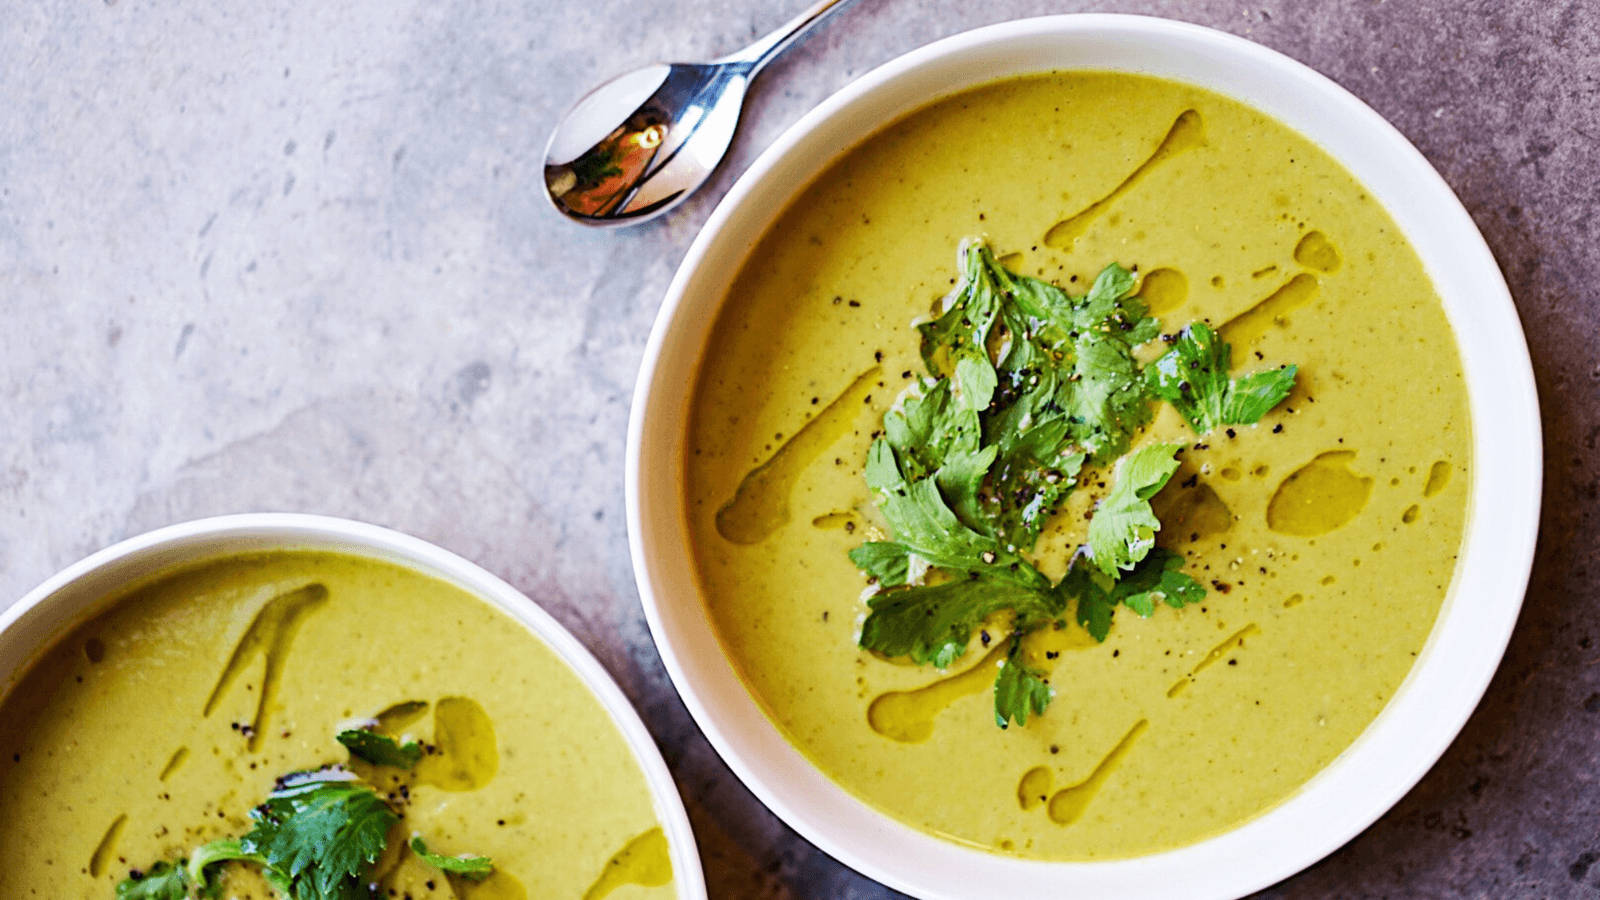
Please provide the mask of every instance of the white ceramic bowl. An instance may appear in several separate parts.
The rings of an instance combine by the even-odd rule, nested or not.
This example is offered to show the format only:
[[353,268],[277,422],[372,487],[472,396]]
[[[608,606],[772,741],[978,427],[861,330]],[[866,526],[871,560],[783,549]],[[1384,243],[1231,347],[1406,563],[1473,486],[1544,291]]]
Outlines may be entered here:
[[444,580],[500,608],[544,641],[580,678],[600,701],[630,747],[652,791],[656,815],[668,839],[679,898],[705,898],[703,875],[692,832],[681,799],[655,743],[625,696],[595,658],[561,624],[509,584],[468,560],[414,537],[380,527],[337,518],[292,514],[245,514],[197,520],[155,530],[103,549],[57,574],[0,614],[0,697],[13,686],[27,664],[68,629],[96,611],[121,588],[155,572],[228,554],[277,549],[301,549],[333,551],[390,562]]
[[[1283,879],[1341,846],[1392,806],[1436,761],[1469,717],[1500,660],[1522,602],[1535,544],[1541,484],[1541,446],[1536,394],[1524,337],[1501,273],[1472,221],[1448,186],[1405,138],[1361,101],[1314,71],[1262,46],[1209,29],[1141,16],[1075,15],[1015,21],[960,34],[904,55],[848,85],[790,128],[751,166],[715,211],[677,271],[648,344],[633,403],[627,460],[629,525],[635,571],[649,623],[670,675],[708,739],[752,792],[803,836],[848,865],[899,890],[922,896],[1089,897],[1235,897]],[[1089,863],[1040,863],[1004,858],[948,843],[900,824],[858,801],[812,766],[768,720],[728,663],[704,609],[693,572],[681,492],[690,385],[724,291],[746,252],[787,201],[834,157],[894,119],[941,96],[1002,77],[1055,69],[1100,69],[1147,73],[1198,85],[1243,101],[1302,132],[1342,162],[1388,210],[1410,239],[1438,289],[1459,343],[1470,395],[1474,481],[1461,562],[1433,632],[1408,678],[1378,718],[1339,758],[1280,806],[1224,834],[1188,847],[1135,859]]]

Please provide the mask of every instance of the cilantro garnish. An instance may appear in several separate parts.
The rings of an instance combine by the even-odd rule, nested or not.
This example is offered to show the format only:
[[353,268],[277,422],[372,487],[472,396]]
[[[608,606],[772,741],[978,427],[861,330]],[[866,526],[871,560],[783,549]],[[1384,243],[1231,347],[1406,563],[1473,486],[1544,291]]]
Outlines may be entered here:
[[1294,386],[1297,369],[1294,365],[1261,371],[1236,379],[1229,378],[1231,348],[1203,322],[1194,322],[1184,329],[1170,350],[1146,370],[1146,379],[1150,392],[1175,406],[1197,434],[1204,435],[1221,426],[1253,424],[1290,394]]
[[1117,580],[1110,580],[1081,557],[1077,558],[1062,583],[1060,590],[1077,598],[1075,619],[1095,640],[1104,641],[1108,635],[1114,611],[1118,605],[1125,605],[1142,617],[1153,615],[1158,599],[1175,609],[1198,602],[1205,597],[1205,589],[1190,576],[1180,571],[1184,561],[1181,555],[1156,547]]
[[1036,715],[1044,712],[1051,698],[1051,691],[1044,673],[1027,667],[1021,659],[1021,641],[1019,635],[1013,637],[1011,647],[1005,659],[1001,662],[994,686],[994,702],[996,722],[1001,729],[1007,728],[1010,720],[1021,726],[1025,726],[1030,712]]
[[1112,490],[1095,511],[1088,528],[1088,548],[1096,566],[1109,577],[1117,578],[1119,570],[1131,570],[1154,547],[1154,535],[1161,525],[1148,502],[1168,481],[1180,464],[1173,456],[1181,447],[1176,444],[1154,444],[1139,448],[1118,461]]
[[[1106,266],[1085,295],[1076,298],[1048,282],[1014,273],[1001,266],[986,243],[969,239],[961,249],[962,278],[935,320],[919,325],[922,355],[934,384],[903,403],[909,420],[914,413],[924,425],[916,431],[900,429],[885,416],[886,437],[899,458],[912,457],[936,473],[938,485],[964,523],[1023,551],[1029,550],[1062,498],[1075,486],[1076,475],[1086,460],[1106,462],[1126,450],[1133,430],[1149,420],[1150,412],[1133,348],[1155,337],[1159,326],[1134,294],[1135,275],[1117,264]],[[953,453],[922,454],[921,434],[959,434]],[[914,481],[922,472],[907,471],[907,478]],[[975,423],[980,440],[971,441]]]
[[[217,840],[199,847],[185,863],[160,862],[116,887],[117,900],[186,900],[219,896],[221,884],[212,876],[212,867],[232,861],[258,865],[267,882],[286,900],[367,900],[374,865],[389,847],[389,834],[402,816],[396,807],[345,767],[333,765],[309,772],[296,772],[279,779],[266,801],[249,812],[255,826],[242,837]],[[447,857],[429,853],[421,837],[412,837],[411,851],[438,869],[478,881],[493,870],[489,858],[474,856]],[[348,730],[337,735],[339,742],[363,759],[363,750],[381,746],[376,755],[394,754],[396,758],[412,758],[406,747],[421,748],[412,741],[403,745],[372,732]],[[371,735],[383,740],[373,741],[351,735]],[[368,759],[382,766],[389,763]]]
[[[903,475],[895,451],[886,437],[873,442],[866,465],[866,481],[877,494],[880,508],[894,530],[896,540],[866,545],[872,549],[857,548],[851,558],[879,579],[890,579],[891,584],[904,583],[912,556],[934,567],[1041,588],[1048,588],[1048,580],[1010,548],[1003,546],[995,536],[974,531],[959,519],[947,503],[936,473],[911,481]],[[896,555],[906,558],[903,566]]]
[[917,586],[881,593],[867,601],[871,611],[863,623],[859,645],[891,657],[906,656],[914,662],[945,668],[965,653],[973,632],[990,616],[1008,610],[1014,613],[1013,629],[1026,629],[1059,617],[1064,611],[1064,601],[1049,588],[1031,588],[995,578],[979,576],[931,586]]
[[290,888],[288,876],[271,868],[266,858],[256,853],[246,851],[237,837],[213,841],[199,848],[191,857],[186,865],[188,880],[201,889],[202,896],[214,895],[221,886],[210,880],[206,870],[213,865],[228,861],[246,861],[262,866],[268,881],[285,894],[289,894]]
[[[1045,712],[1052,694],[1046,674],[1025,664],[1022,639],[1041,627],[1065,625],[1067,614],[1097,640],[1106,640],[1116,606],[1149,617],[1160,603],[1179,609],[1204,597],[1204,588],[1182,572],[1183,557],[1153,546],[1160,523],[1149,502],[1177,470],[1178,444],[1151,444],[1128,453],[1135,431],[1151,420],[1153,399],[1169,398],[1197,430],[1256,421],[1293,388],[1294,367],[1229,380],[1229,348],[1201,323],[1184,330],[1172,349],[1147,371],[1133,352],[1161,330],[1135,295],[1136,274],[1114,263],[1104,268],[1084,296],[1005,269],[983,241],[968,240],[960,250],[960,280],[934,319],[917,326],[927,373],[885,414],[883,433],[870,447],[864,473],[892,537],[856,546],[849,556],[874,585],[858,643],[879,654],[946,668],[964,655],[975,632],[1001,621],[1010,648],[997,668],[994,695],[996,721],[1002,728]],[[1116,463],[1113,487],[1091,516],[1088,537],[1061,582],[1054,584],[1028,558],[1045,526],[1088,468]]]
[[488,857],[467,855],[457,856],[444,856],[430,852],[421,836],[413,836],[409,845],[412,851],[425,862],[440,870],[465,877],[471,880],[482,880],[493,872],[492,862]]
[[159,862],[137,876],[131,876],[117,885],[115,893],[117,900],[186,900],[189,896],[188,884],[184,867],[166,862]]
[[402,743],[391,737],[369,729],[348,729],[338,733],[335,738],[350,751],[353,756],[375,765],[404,769],[411,769],[422,757],[422,748],[415,740]]
[[354,776],[341,767],[294,775],[250,813],[257,825],[241,839],[241,850],[264,857],[269,867],[285,874],[295,889],[295,897],[343,898],[363,889],[359,876],[386,849],[388,828],[399,820],[396,812],[369,786],[353,781]]

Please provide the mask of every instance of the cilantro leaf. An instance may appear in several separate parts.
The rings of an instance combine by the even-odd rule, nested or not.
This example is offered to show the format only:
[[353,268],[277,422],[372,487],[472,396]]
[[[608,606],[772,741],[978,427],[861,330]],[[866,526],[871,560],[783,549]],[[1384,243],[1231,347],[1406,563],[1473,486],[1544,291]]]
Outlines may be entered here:
[[[881,438],[872,443],[866,467],[867,484],[878,492],[880,507],[894,532],[896,544],[935,567],[985,575],[1039,589],[1049,588],[1048,580],[1012,550],[1002,546],[995,538],[976,532],[960,521],[946,503],[935,479],[908,481],[902,474],[893,449],[887,440]],[[879,571],[898,571],[882,560],[888,551],[881,547],[869,552]]]
[[337,741],[348,749],[353,756],[375,765],[404,769],[409,769],[415,766],[422,756],[422,747],[415,741],[401,743],[393,738],[368,729],[346,729],[336,735]]
[[492,861],[488,857],[467,855],[457,856],[447,856],[431,853],[420,836],[413,836],[409,846],[414,853],[430,865],[443,871],[460,875],[474,881],[482,880],[492,873],[493,869]]
[[1257,372],[1238,379],[1230,379],[1231,346],[1201,321],[1184,328],[1174,346],[1146,370],[1146,383],[1151,393],[1168,401],[1177,408],[1197,434],[1204,435],[1221,426],[1253,424],[1290,394],[1294,386],[1297,369],[1294,365]]
[[137,876],[132,875],[118,884],[115,890],[116,900],[185,900],[189,896],[187,875],[183,866],[163,861],[156,863]]
[[1031,549],[1050,516],[1076,484],[1076,474],[1087,459],[1105,462],[1126,449],[1132,431],[1150,419],[1142,372],[1131,351],[1155,336],[1159,323],[1146,316],[1143,301],[1133,295],[1135,275],[1116,263],[1105,267],[1086,296],[1075,298],[1053,284],[1006,270],[983,241],[968,239],[959,250],[960,280],[935,319],[919,325],[922,356],[935,383],[885,416],[885,434],[899,457],[906,480],[914,482],[932,473],[948,505],[965,526],[996,538],[1007,548]]
[[188,880],[196,885],[203,897],[213,897],[220,894],[220,883],[211,880],[206,871],[209,867],[227,861],[244,861],[258,864],[268,869],[267,878],[285,894],[289,893],[288,878],[282,873],[271,870],[267,860],[258,854],[245,851],[239,839],[228,838],[213,841],[201,846],[191,857],[186,866]]
[[1045,673],[1027,667],[1020,659],[1021,636],[1013,636],[1010,652],[1000,665],[994,687],[994,701],[996,724],[1004,730],[1012,720],[1019,726],[1025,726],[1030,712],[1036,715],[1043,714],[1052,697],[1051,689],[1045,680]]
[[241,851],[263,857],[270,868],[279,870],[293,883],[296,899],[358,897],[364,890],[359,877],[385,850],[388,830],[399,817],[372,788],[354,781],[346,769],[332,768],[288,777],[262,804],[250,812],[257,825],[240,842]]
[[885,587],[904,585],[908,582],[909,568],[909,551],[904,545],[891,541],[869,541],[858,546],[850,551],[849,556],[858,568]]
[[870,611],[863,623],[859,645],[891,657],[906,656],[916,663],[946,668],[966,651],[973,632],[991,615],[1008,609],[1015,611],[1014,629],[1021,629],[1059,616],[1064,609],[1056,592],[988,578],[966,578],[931,586],[918,586],[881,593],[867,601]]
[[1058,596],[1075,601],[1074,620],[1098,642],[1104,642],[1108,636],[1114,612],[1115,602],[1101,583],[1103,578],[1082,555],[1074,558],[1068,571],[1056,588]]
[[1147,557],[1117,581],[1111,593],[1114,599],[1144,617],[1152,615],[1158,601],[1176,609],[1198,602],[1204,598],[1206,590],[1190,576],[1180,571],[1185,559],[1179,554],[1158,548],[1151,551]]
[[1131,271],[1113,262],[1103,269],[1084,298],[1072,298],[1060,289],[1039,280],[1011,274],[998,266],[1004,295],[1014,301],[1020,325],[1013,328],[1024,339],[1011,341],[1000,367],[1031,379],[1043,369],[1057,376],[1053,403],[1066,414],[1069,425],[1066,436],[1101,463],[1125,451],[1132,431],[1149,420],[1150,412],[1143,384],[1143,373],[1133,355],[1133,348],[1154,338],[1160,326],[1147,315],[1143,300],[1133,295],[1136,279]]
[[1182,555],[1156,547],[1116,581],[1109,580],[1081,557],[1075,560],[1067,575],[1058,587],[1060,593],[1076,600],[1075,619],[1095,640],[1103,642],[1108,635],[1115,608],[1124,604],[1143,618],[1152,615],[1159,600],[1176,609],[1204,599],[1206,591],[1198,582],[1180,570],[1184,562]]
[[954,291],[945,298],[941,312],[935,319],[916,326],[921,336],[921,353],[929,372],[936,376],[950,374],[959,359],[966,358],[989,364],[988,344],[990,333],[1000,318],[1000,294],[993,272],[1000,268],[983,241],[969,239],[964,241],[958,251],[958,264],[961,269],[961,278]]
[[1174,457],[1181,445],[1170,443],[1157,443],[1139,448],[1117,462],[1114,487],[1095,511],[1089,525],[1088,546],[1095,564],[1108,577],[1116,578],[1120,570],[1132,569],[1154,547],[1154,534],[1161,526],[1148,501],[1165,485],[1180,464]]
[[958,517],[969,527],[978,527],[977,495],[985,474],[995,457],[995,448],[981,448],[978,408],[988,405],[993,389],[993,371],[967,358],[957,363],[958,380],[938,380],[919,394],[910,393],[884,416],[885,439],[894,452],[894,457],[907,480],[914,481],[932,476]]
[[1075,418],[1085,423],[1078,436],[1081,444],[1097,462],[1104,462],[1122,453],[1127,449],[1132,432],[1152,417],[1143,382],[1143,374],[1132,354],[1132,346],[1118,335],[1088,332],[1075,341],[1076,360],[1070,384],[1076,388],[1071,395],[1069,409]]

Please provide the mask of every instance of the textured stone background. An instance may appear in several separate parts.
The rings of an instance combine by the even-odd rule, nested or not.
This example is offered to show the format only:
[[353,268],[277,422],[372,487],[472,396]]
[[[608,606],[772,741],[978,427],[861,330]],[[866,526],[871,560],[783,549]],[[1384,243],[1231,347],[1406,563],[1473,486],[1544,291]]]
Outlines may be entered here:
[[622,510],[622,446],[631,384],[650,323],[673,267],[724,188],[780,130],[848,80],[901,52],[966,28],[1024,15],[1094,9],[1155,13],[1218,27],[1275,47],[1334,77],[1399,126],[1441,170],[1481,226],[1509,278],[1531,343],[1545,415],[1547,489],[1539,558],[1521,624],[1485,703],[1441,763],[1392,813],[1330,859],[1267,893],[1283,897],[1595,896],[1600,886],[1600,594],[1590,577],[1600,573],[1600,354],[1592,337],[1600,321],[1600,247],[1591,216],[1600,208],[1600,6],[1592,0],[1140,2],[862,0],[763,76],[726,170],[677,215],[631,231],[587,232],[559,221],[539,195],[538,153],[556,117],[586,86],[639,62],[725,53],[798,11],[802,0],[584,0],[352,0],[336,3],[41,0],[7,3],[0,19],[0,605],[88,551],[155,526],[205,515],[248,510],[311,510],[383,523],[447,546],[511,580],[568,625],[614,674],[654,731],[691,809],[715,897],[880,897],[888,893],[816,852],[766,812],[715,757],[678,702],[648,637],[629,570]]

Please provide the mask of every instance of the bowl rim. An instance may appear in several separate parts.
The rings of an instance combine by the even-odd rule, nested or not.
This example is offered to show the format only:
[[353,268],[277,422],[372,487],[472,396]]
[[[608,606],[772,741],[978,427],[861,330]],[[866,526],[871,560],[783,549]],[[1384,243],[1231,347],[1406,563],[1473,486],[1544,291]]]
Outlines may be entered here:
[[[678,897],[705,898],[706,890],[698,850],[680,794],[656,743],[622,690],[594,655],[550,613],[503,579],[450,550],[393,529],[339,517],[294,513],[246,513],[210,517],[173,524],[132,536],[97,551],[54,574],[0,613],[0,652],[17,623],[46,612],[53,601],[73,599],[72,589],[114,567],[135,567],[145,560],[157,563],[139,573],[150,577],[172,568],[274,547],[286,550],[313,549],[361,556],[403,566],[453,584],[505,613],[550,648],[596,698],[638,762],[651,793],[656,817],[668,837]],[[99,607],[91,600],[44,633],[43,641],[22,639],[20,659],[0,685],[0,697],[14,685],[14,680],[48,648]],[[164,554],[177,554],[165,563],[156,561]]]
[[[897,890],[920,896],[962,896],[962,885],[1044,897],[1070,888],[1093,895],[1163,896],[1180,877],[1196,896],[1237,896],[1274,884],[1339,848],[1387,811],[1430,770],[1466,723],[1498,666],[1521,608],[1536,545],[1542,478],[1542,447],[1537,395],[1525,337],[1502,273],[1467,211],[1436,170],[1400,132],[1357,97],[1302,63],[1246,39],[1197,25],[1146,16],[1077,14],[1010,21],[966,31],[900,55],[840,89],[782,133],[737,180],[691,244],[666,293],[643,355],[630,414],[626,462],[626,508],[634,571],[649,626],[670,677],[704,735],[737,776],[764,804],[805,838],[839,861]],[[685,329],[705,329],[723,297],[693,295],[705,259],[733,244],[748,248],[776,213],[743,210],[778,172],[794,179],[780,194],[790,199],[842,151],[878,129],[869,126],[828,155],[806,146],[807,138],[920,72],[993,47],[1041,39],[1154,40],[1180,46],[1221,66],[1253,67],[1273,76],[1271,84],[1233,92],[1198,77],[1165,76],[1226,94],[1258,110],[1273,105],[1260,98],[1275,92],[1316,103],[1320,113],[1350,124],[1405,178],[1403,187],[1374,193],[1416,248],[1443,300],[1458,342],[1472,413],[1472,487],[1461,555],[1449,593],[1420,656],[1393,697],[1350,747],[1293,794],[1239,826],[1191,845],[1131,859],[1084,863],[1050,863],[998,857],[924,834],[879,812],[828,779],[783,738],[741,682],[742,702],[704,670],[733,673],[729,661],[707,661],[704,629],[711,629],[697,585],[690,596],[671,596],[686,567],[682,500],[670,500],[673,438],[687,422],[684,380],[661,374],[669,365],[681,370]],[[1452,268],[1439,269],[1407,222],[1425,213],[1453,244]],[[1274,107],[1267,113],[1307,136],[1371,188],[1373,178],[1303,123]],[[953,83],[924,102],[977,85],[991,78]],[[729,233],[740,216],[757,224],[743,235]],[[1054,69],[1123,67],[1061,64]],[[1496,472],[1491,492],[1479,475]],[[788,168],[791,154],[813,159]],[[688,352],[698,361],[703,337]],[[1467,584],[1466,573],[1491,577]]]

